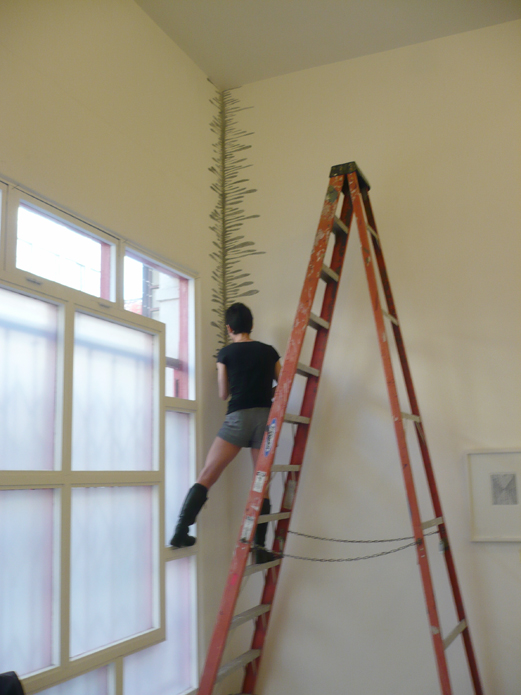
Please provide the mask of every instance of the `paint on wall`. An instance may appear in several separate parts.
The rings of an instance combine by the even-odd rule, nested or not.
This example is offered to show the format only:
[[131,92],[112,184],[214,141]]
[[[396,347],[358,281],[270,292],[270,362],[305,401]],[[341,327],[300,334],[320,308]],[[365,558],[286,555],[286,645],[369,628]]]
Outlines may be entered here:
[[217,94],[211,101],[217,110],[209,126],[216,137],[213,147],[213,164],[209,171],[215,176],[215,181],[210,188],[217,194],[217,202],[210,216],[214,223],[210,227],[215,236],[213,243],[216,249],[210,256],[216,264],[211,276],[214,284],[212,291],[212,312],[216,314],[216,320],[210,324],[217,329],[218,346],[217,351],[229,342],[225,322],[226,308],[233,303],[258,292],[253,286],[250,274],[242,271],[241,262],[245,257],[265,253],[255,249],[255,242],[248,240],[245,235],[240,233],[245,221],[259,217],[259,215],[246,215],[242,206],[245,196],[254,193],[256,189],[248,188],[249,179],[244,178],[243,172],[248,166],[244,151],[252,147],[245,140],[253,134],[238,127],[236,114],[252,107],[241,107],[238,99],[232,96],[228,90]]

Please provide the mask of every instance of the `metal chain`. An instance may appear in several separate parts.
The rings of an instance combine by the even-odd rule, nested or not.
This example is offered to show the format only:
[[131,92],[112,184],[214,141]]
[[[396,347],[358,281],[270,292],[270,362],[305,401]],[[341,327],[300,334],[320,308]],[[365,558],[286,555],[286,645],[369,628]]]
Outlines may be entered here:
[[412,540],[415,536],[410,536],[391,539],[362,540],[339,539],[323,537],[306,534],[294,531],[288,530],[288,533],[298,536],[316,540],[331,542],[343,543],[364,544],[376,543],[393,542],[399,542],[408,540]]
[[[319,558],[294,555],[281,552],[270,551],[275,558],[288,558],[306,561],[315,562],[337,563],[342,562],[349,562],[365,560],[392,554],[417,545],[417,541],[414,540],[408,544],[389,550],[369,555],[350,558]],[[337,540],[335,539],[321,539],[320,537],[308,536],[295,532],[291,532],[295,534],[315,539],[326,540]],[[340,542],[386,542],[393,539],[387,539],[383,541],[337,541]],[[254,543],[250,546],[255,549],[265,548]],[[426,536],[434,535],[438,532],[434,531],[423,535]],[[407,540],[407,538],[398,540]]]
[[[289,558],[299,560],[314,562],[332,563],[349,562],[364,560],[370,559],[394,553],[416,545],[415,541],[406,545],[390,550],[371,555],[351,558],[341,558],[337,559],[329,558],[318,558],[301,556],[284,553],[280,553],[273,551],[271,551],[275,558]],[[260,546],[252,545],[255,548]]]

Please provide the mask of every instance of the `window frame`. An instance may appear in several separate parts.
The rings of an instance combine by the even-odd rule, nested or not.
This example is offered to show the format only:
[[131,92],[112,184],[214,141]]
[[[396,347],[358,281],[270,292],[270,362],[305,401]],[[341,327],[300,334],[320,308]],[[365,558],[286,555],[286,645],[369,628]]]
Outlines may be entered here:
[[[78,292],[83,296],[89,297],[102,308],[108,308],[108,305],[116,305],[116,268],[117,250],[119,239],[67,212],[61,211],[58,207],[45,202],[34,196],[23,192],[19,187],[8,190],[7,220],[5,258],[5,269],[15,282],[30,286],[61,295],[60,288],[66,288],[74,292]],[[50,279],[42,277],[16,266],[18,215],[18,210],[20,206],[27,208],[36,213],[53,220],[88,238],[109,246],[111,250],[109,264],[108,297],[102,296],[98,297],[67,286]],[[100,284],[103,286],[103,275]]]
[[[56,664],[22,678],[26,692],[37,692],[107,665],[114,692],[123,693],[123,660],[126,655],[151,646],[165,639],[165,579],[167,563],[193,555],[192,592],[195,599],[192,607],[193,625],[193,665],[194,683],[198,670],[197,599],[198,595],[197,548],[174,549],[166,545],[165,530],[165,421],[168,410],[190,414],[190,479],[195,477],[199,435],[195,350],[197,273],[181,267],[115,235],[107,232],[8,181],[0,181],[1,202],[0,221],[0,287],[53,304],[58,308],[55,417],[55,469],[50,471],[24,470],[0,470],[0,490],[25,489],[52,489],[60,502],[55,505],[55,540],[53,588],[53,613],[53,660]],[[137,635],[72,659],[69,655],[71,504],[72,489],[76,487],[113,486],[150,485],[154,488],[153,547],[156,591],[153,614],[155,627]],[[148,471],[73,471],[71,465],[74,332],[74,321],[77,311],[154,335],[154,444],[152,469]],[[100,298],[16,268],[17,216],[20,203],[111,246],[111,300]],[[123,266],[127,249],[171,273],[187,278],[189,290],[189,361],[193,386],[191,400],[165,396],[165,323],[125,310],[123,295]]]

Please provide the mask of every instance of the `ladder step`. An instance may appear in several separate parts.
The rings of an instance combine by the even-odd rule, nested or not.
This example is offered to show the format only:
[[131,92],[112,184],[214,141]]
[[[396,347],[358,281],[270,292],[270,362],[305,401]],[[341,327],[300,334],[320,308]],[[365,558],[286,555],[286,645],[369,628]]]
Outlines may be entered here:
[[337,235],[341,234],[348,235],[349,231],[347,227],[339,218],[335,216],[332,231]]
[[435,526],[439,526],[440,524],[444,523],[443,517],[438,517],[431,520],[424,522],[421,524],[422,530],[426,530],[427,529]]
[[258,524],[266,523],[283,519],[287,519],[291,516],[291,512],[281,512],[277,513],[274,513],[263,515],[258,516]]
[[412,420],[412,421],[420,423],[421,421],[421,417],[417,415],[403,412],[401,412],[401,415],[402,419]]
[[367,229],[373,236],[378,242],[380,241],[377,232],[368,224],[366,224]]
[[284,422],[295,424],[310,424],[310,418],[304,416],[286,413],[284,417]]
[[276,559],[266,563],[256,564],[247,565],[244,571],[244,576],[250,576],[255,573],[263,571],[268,570],[277,566],[280,565],[281,561],[280,559]]
[[288,472],[299,471],[301,467],[300,465],[272,465],[271,470],[272,473],[279,473]]
[[256,659],[261,654],[261,650],[250,650],[229,662],[220,668],[217,674],[216,681],[219,682],[236,670],[247,665]]
[[386,317],[393,323],[398,326],[399,326],[399,322],[396,317],[393,316],[387,312],[386,312],[382,310],[382,314]]
[[326,282],[333,281],[338,283],[340,278],[338,274],[329,267],[324,264],[322,267],[321,275],[321,279]]
[[447,637],[443,639],[443,645],[445,650],[447,649],[457,636],[463,632],[467,627],[467,623],[464,618],[452,631]]
[[271,604],[262,604],[255,607],[249,609],[235,616],[232,620],[230,624],[230,629],[233,629],[244,623],[256,618],[270,611],[271,609]]
[[297,366],[296,373],[302,376],[309,376],[309,375],[318,377],[320,375],[320,371],[317,369],[299,362],[298,362]]
[[317,330],[321,328],[329,329],[330,323],[318,316],[311,312],[310,314],[309,321],[308,325]]

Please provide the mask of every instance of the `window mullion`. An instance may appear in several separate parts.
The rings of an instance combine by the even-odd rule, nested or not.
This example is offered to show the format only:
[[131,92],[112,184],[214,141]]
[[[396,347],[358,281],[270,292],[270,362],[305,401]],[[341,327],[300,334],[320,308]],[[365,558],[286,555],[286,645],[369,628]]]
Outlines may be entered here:
[[1,208],[0,209],[0,270],[5,271],[6,255],[6,241],[7,219],[7,205],[8,189],[7,185],[0,183]]
[[63,307],[60,318],[59,341],[59,359],[61,363],[61,387],[57,401],[57,423],[61,423],[61,439],[60,446],[55,447],[61,458],[56,462],[55,467],[60,470],[63,482],[60,495],[61,526],[60,561],[60,660],[59,665],[63,667],[69,663],[70,655],[70,561],[71,539],[71,487],[70,483],[72,464],[71,460],[72,452],[72,415],[73,381],[74,330],[75,306],[70,301]]
[[11,275],[15,272],[16,263],[17,220],[19,199],[19,193],[10,186],[8,188],[6,206],[5,240],[4,253],[5,272]]

